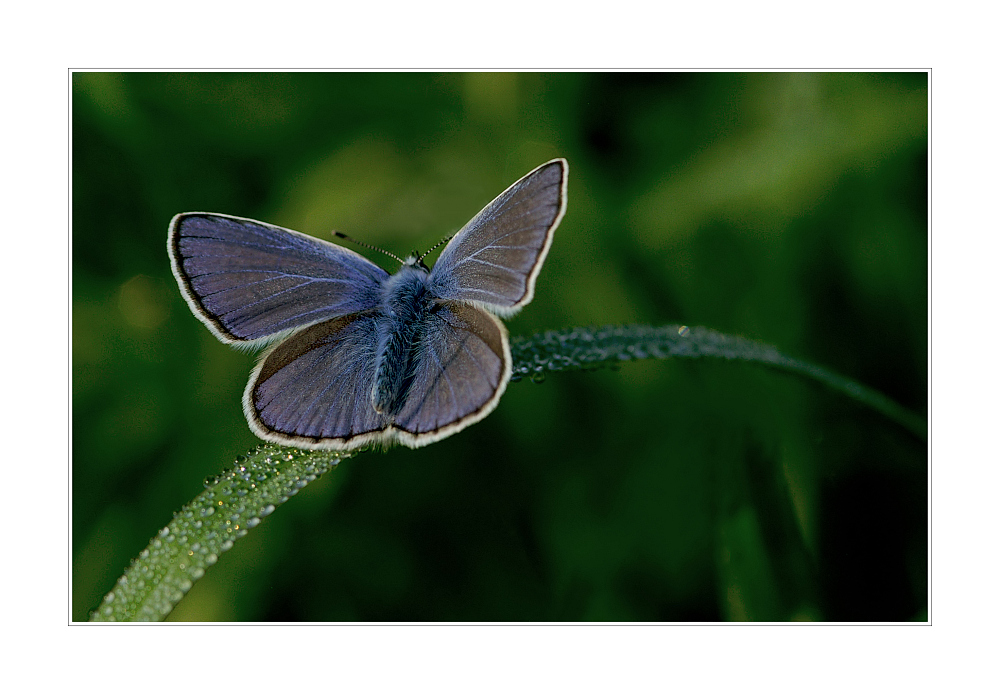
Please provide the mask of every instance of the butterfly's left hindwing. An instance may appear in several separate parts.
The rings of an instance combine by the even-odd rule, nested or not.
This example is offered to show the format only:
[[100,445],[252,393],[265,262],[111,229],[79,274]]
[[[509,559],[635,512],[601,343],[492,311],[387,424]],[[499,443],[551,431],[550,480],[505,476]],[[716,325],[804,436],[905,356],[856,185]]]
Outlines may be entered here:
[[265,354],[252,375],[244,396],[244,410],[253,430],[262,438],[284,444],[308,448],[352,448],[382,437],[388,422],[372,408],[370,397],[374,376],[377,311],[333,319],[308,327],[288,337]]

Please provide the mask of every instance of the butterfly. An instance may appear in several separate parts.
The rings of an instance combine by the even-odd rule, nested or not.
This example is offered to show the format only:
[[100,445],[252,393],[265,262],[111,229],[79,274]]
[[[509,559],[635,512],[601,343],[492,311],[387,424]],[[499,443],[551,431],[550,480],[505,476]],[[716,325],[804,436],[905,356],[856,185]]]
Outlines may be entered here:
[[265,348],[244,391],[243,408],[251,430],[262,439],[299,448],[349,450],[372,444],[422,446],[449,436],[484,418],[495,408],[511,377],[512,361],[507,330],[498,317],[510,317],[532,300],[537,277],[566,208],[567,162],[560,157],[538,167],[506,189],[451,238],[430,270],[416,254],[407,257],[393,275],[359,254],[342,246],[266,223],[222,214],[196,212],[177,214],[169,224],[168,248],[173,274],[194,315],[223,343]]

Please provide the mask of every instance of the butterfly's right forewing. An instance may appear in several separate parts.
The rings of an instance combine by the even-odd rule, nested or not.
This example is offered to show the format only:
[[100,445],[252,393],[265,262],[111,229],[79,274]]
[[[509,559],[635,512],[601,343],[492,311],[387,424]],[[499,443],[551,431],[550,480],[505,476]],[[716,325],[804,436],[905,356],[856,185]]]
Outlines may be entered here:
[[379,304],[381,284],[389,274],[353,251],[306,235],[252,220],[211,213],[186,213],[175,216],[170,225],[168,247],[173,271],[183,294],[197,317],[223,342],[252,342],[327,319],[372,309]]
[[488,205],[457,233],[442,252],[431,273],[431,291],[439,298],[478,304],[497,314],[509,316],[532,300],[537,276],[548,252],[554,232],[565,212],[568,163],[563,159],[556,159],[539,167],[516,182]]

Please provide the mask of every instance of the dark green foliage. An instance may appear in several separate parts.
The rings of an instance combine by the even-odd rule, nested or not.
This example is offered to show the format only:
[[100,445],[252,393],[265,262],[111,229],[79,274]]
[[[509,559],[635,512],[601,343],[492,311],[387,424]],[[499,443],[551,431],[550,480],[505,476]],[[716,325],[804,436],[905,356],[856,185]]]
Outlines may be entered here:
[[[83,620],[152,536],[240,452],[257,444],[243,418],[239,400],[254,359],[218,343],[189,313],[170,274],[165,247],[167,221],[178,211],[206,210],[256,218],[328,238],[333,228],[400,254],[431,247],[522,174],[555,155],[570,160],[569,207],[537,285],[536,300],[508,325],[513,336],[576,325],[689,323],[759,340],[876,389],[922,417],[927,413],[927,82],[924,74],[692,74],[674,75],[240,74],[74,74],[73,85],[73,617]],[[905,620],[927,618],[927,443],[858,402],[791,376],[725,360],[649,360],[600,371],[549,374],[543,384],[514,383],[490,418],[426,449],[359,454],[323,476],[253,530],[200,579],[170,618],[196,620],[682,620],[750,619]]]

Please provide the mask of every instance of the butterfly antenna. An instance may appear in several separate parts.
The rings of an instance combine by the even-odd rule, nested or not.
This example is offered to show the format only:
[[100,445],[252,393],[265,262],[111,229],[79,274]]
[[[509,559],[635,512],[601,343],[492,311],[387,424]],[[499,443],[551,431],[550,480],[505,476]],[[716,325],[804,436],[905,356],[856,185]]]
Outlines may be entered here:
[[406,262],[394,254],[376,246],[363,242],[357,240],[339,231],[334,231],[334,236],[345,239],[356,244],[385,254],[391,257],[401,264]]
[[424,258],[439,247],[444,244],[451,240],[455,235],[444,238],[420,256],[417,260],[418,262],[422,262],[423,258]]

